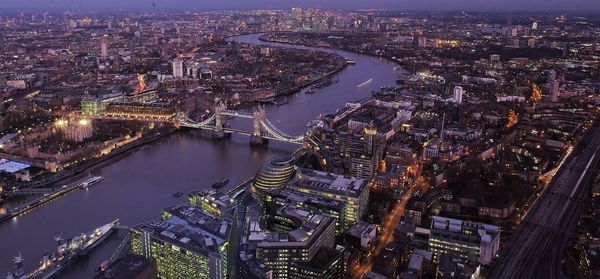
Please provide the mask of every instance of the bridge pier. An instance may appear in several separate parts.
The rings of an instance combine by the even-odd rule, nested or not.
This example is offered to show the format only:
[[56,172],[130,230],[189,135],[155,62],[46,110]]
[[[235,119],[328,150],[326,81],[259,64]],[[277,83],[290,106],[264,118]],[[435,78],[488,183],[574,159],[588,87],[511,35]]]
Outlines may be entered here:
[[257,146],[264,145],[268,144],[268,139],[264,138],[261,136],[257,136],[251,135],[250,140],[250,144],[253,146]]
[[[266,118],[264,107],[260,106],[255,109],[253,113],[249,113],[244,111],[233,111],[227,110],[226,104],[215,98],[215,105],[214,114],[209,118],[199,122],[190,119],[183,113],[176,114],[175,124],[182,127],[187,127],[201,129],[204,131],[204,135],[209,136],[214,139],[219,139],[228,137],[233,133],[246,135],[250,136],[250,143],[253,145],[262,145],[267,144],[269,140],[273,140],[302,145],[305,141],[304,136],[290,136],[280,130]],[[249,131],[232,128],[227,123],[228,119],[236,117],[248,119],[253,119],[253,129]]]
[[266,118],[266,114],[263,106],[259,105],[255,110],[253,113],[253,130],[252,134],[250,138],[250,144],[253,145],[263,145],[268,143],[267,139],[263,137],[262,132],[262,124]]
[[226,121],[225,116],[224,118],[223,112],[227,110],[227,105],[222,101],[216,97],[215,102],[215,107],[214,111],[215,115],[215,129],[212,133],[212,138],[215,139],[222,139],[226,137],[226,133],[224,132],[223,127]]

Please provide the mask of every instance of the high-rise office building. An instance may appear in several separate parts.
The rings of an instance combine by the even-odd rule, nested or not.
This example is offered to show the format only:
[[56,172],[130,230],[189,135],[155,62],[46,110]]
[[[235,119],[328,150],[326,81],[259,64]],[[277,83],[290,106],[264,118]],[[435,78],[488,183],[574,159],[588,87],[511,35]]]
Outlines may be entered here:
[[455,86],[453,92],[453,101],[457,104],[461,104],[463,99],[463,95],[464,91],[462,87],[460,86]]
[[177,59],[175,60],[174,60],[172,64],[173,70],[173,77],[178,78],[182,78],[184,75],[184,71],[183,60]]
[[159,278],[185,279],[190,278],[215,279],[228,278],[228,261],[229,235],[231,228],[231,222],[206,213],[197,207],[181,205],[162,210],[163,221],[153,221],[132,227],[132,237],[131,244],[133,253],[152,259],[156,262],[157,273]]
[[105,58],[108,57],[108,41],[106,37],[103,37],[101,40],[101,57]]

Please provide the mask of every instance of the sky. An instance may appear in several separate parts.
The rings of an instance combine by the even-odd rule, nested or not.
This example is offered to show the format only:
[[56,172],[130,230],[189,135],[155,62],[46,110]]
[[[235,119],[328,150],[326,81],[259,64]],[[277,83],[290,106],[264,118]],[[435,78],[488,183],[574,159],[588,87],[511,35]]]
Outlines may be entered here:
[[331,9],[370,9],[413,10],[434,10],[438,11],[455,10],[488,11],[509,11],[513,12],[524,11],[530,12],[535,11],[573,11],[600,12],[600,0],[0,0],[0,9],[5,10],[91,10],[142,9],[146,10],[155,9],[186,9],[193,8],[205,10],[236,9],[288,9],[292,7],[307,7]]

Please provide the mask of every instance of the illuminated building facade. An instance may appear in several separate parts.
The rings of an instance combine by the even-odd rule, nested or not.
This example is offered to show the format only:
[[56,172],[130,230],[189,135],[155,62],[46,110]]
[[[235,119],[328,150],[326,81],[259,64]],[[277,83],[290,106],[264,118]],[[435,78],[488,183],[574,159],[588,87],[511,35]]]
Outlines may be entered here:
[[343,221],[344,221],[343,229],[345,230],[360,220],[365,216],[367,210],[369,194],[368,182],[364,179],[305,169],[298,169],[296,178],[288,183],[287,187],[296,191],[343,202],[345,204]]
[[87,119],[75,119],[71,120],[60,120],[56,121],[55,125],[62,134],[65,140],[75,142],[81,142],[93,136],[93,129],[92,122]]
[[218,279],[228,277],[228,241],[231,228],[230,222],[224,219],[216,218],[203,212],[200,208],[182,205],[164,209],[163,214],[163,221],[154,221],[135,226],[132,230],[132,239],[131,243],[133,253],[156,260],[158,278],[178,278],[185,279],[189,278]]
[[176,113],[175,107],[173,105],[164,103],[132,103],[116,102],[108,105],[104,111],[103,115],[111,117],[120,118],[140,119],[159,120],[168,120],[173,118]]
[[124,97],[122,95],[113,96],[100,98],[89,99],[81,101],[81,109],[83,114],[90,115],[97,115],[103,113],[108,105],[113,102],[123,101]]
[[151,91],[147,91],[136,94],[129,94],[125,96],[124,100],[125,102],[140,103],[150,103],[157,102],[158,100],[158,92],[155,90],[149,90]]
[[490,264],[498,252],[500,247],[500,230],[497,226],[436,216],[433,216],[433,218],[430,230],[429,244],[431,252],[433,252],[436,259],[439,259],[441,254],[456,253],[462,258],[478,262],[482,264]]
[[272,159],[261,167],[254,179],[253,186],[257,192],[263,193],[269,190],[280,188],[293,178],[295,171],[295,167],[293,164],[293,157],[289,156],[279,156]]
[[341,267],[342,262],[338,259],[330,262],[331,266],[327,266],[320,263],[321,268],[313,268],[314,259],[318,258],[322,251],[333,250],[332,257],[341,258],[341,252],[335,249],[335,220],[328,216],[311,212],[299,207],[289,205],[281,208],[274,214],[268,217],[265,223],[259,212],[253,216],[246,216],[246,226],[248,230],[244,232],[240,255],[242,274],[246,274],[246,278],[264,278],[268,277],[277,278],[313,278],[328,274],[327,278],[339,278]]
[[343,258],[343,255],[345,248],[341,246],[336,246],[334,249],[330,248],[321,248],[318,252],[309,262],[293,262],[290,267],[289,278],[298,279],[311,279],[315,278],[326,279],[334,279],[341,278],[344,273],[345,269]]
[[344,202],[321,196],[312,195],[286,188],[266,192],[264,200],[267,212],[276,210],[283,206],[288,205],[298,206],[315,213],[320,213],[331,217],[335,219],[336,227],[336,233],[338,236],[343,234],[346,225],[345,218],[345,204]]
[[387,142],[397,131],[393,128],[400,125],[405,116],[399,113],[393,103],[372,99],[358,103],[348,103],[345,108],[332,115],[327,115],[322,119],[323,125],[311,127],[311,148],[321,156],[323,168],[331,172],[346,174],[351,176],[369,179],[375,175],[384,153]]

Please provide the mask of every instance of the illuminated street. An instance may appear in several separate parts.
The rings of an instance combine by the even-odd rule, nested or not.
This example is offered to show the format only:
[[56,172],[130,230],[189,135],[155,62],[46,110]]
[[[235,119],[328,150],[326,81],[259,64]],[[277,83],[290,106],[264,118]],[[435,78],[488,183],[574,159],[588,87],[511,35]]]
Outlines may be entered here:
[[360,278],[370,271],[371,269],[373,259],[391,242],[394,240],[394,234],[396,227],[404,213],[405,206],[411,197],[414,191],[414,187],[410,187],[401,197],[393,209],[387,214],[381,227],[381,233],[375,247],[374,248],[367,258],[365,263],[355,267],[353,273],[355,278]]

